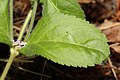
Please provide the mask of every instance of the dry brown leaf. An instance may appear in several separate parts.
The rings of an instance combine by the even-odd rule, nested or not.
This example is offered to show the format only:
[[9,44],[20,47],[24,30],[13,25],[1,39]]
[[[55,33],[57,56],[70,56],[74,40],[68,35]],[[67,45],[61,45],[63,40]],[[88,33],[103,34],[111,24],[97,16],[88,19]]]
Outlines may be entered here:
[[120,41],[120,22],[113,22],[106,20],[105,20],[103,24],[101,26],[97,27],[102,30],[102,31],[106,36],[108,40],[108,42],[117,43],[119,43]]
[[117,51],[115,52],[120,53],[120,46],[114,46],[110,48],[114,49],[114,51]]
[[95,3],[95,0],[78,0],[79,3],[92,3],[90,2]]
[[98,27],[98,28],[102,30],[102,34],[103,32],[106,36],[108,40],[108,42],[115,43],[111,45],[110,44],[110,48],[114,50],[115,52],[120,53],[120,22],[114,22],[106,20],[105,20],[103,24]]
[[104,23],[97,27],[101,30],[103,30],[113,27],[114,22],[108,20],[104,20]]
[[115,43],[120,42],[120,26],[118,27],[114,27],[107,29],[103,31],[102,31],[106,36],[109,42]]
[[117,44],[110,45],[110,49],[111,47],[115,52],[120,53],[120,47],[119,43]]

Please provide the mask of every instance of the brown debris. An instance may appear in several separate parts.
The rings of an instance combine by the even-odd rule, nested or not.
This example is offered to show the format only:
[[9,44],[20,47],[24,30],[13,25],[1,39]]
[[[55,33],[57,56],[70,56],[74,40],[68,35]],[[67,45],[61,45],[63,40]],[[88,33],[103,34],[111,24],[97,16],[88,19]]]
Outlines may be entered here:
[[102,31],[106,36],[108,40],[108,42],[110,42],[115,43],[120,42],[120,22],[114,22],[106,20],[105,20],[103,24],[101,24],[98,28],[102,30]]
[[14,0],[14,4],[15,3],[13,8],[14,10],[13,9],[14,12],[14,16],[17,16],[20,15],[18,16],[27,15],[28,10],[29,12],[30,6],[31,4],[29,0]]
[[108,40],[108,42],[115,43],[116,43],[120,42],[120,26],[115,26],[117,27],[113,27],[102,31],[106,36]]
[[98,24],[102,23],[104,20],[105,19],[109,19],[107,20],[113,19],[114,15],[115,17],[116,11],[116,1],[114,0],[95,0],[95,3],[84,4],[86,3],[82,4],[83,11],[84,9],[86,16],[86,18],[87,20],[93,23]]
[[106,20],[105,20],[103,24],[101,24],[98,28],[102,30],[102,34],[103,32],[105,34],[107,38],[109,43],[113,43],[110,45],[110,48],[114,50],[115,52],[120,53],[120,43],[119,45],[120,41],[120,22],[114,22]]
[[120,0],[116,0],[117,4],[116,2],[117,9],[116,12],[117,10],[116,14],[117,20],[120,21]]
[[110,48],[114,50],[116,52],[120,54],[120,44],[119,43],[115,43],[115,44],[110,45]]
[[95,0],[76,0],[80,3],[95,3]]

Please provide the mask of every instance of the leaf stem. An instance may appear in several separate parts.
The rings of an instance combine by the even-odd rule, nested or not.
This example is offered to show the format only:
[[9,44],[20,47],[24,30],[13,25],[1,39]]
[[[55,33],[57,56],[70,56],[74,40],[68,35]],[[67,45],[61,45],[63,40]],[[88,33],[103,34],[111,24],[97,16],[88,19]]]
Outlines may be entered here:
[[34,22],[35,18],[35,16],[37,8],[37,1],[34,1],[33,8],[32,16],[29,28],[27,32],[27,34],[24,40],[24,41],[28,41],[27,40],[33,27]]
[[30,20],[32,12],[32,10],[30,10],[27,16],[23,25],[19,36],[17,40],[21,41],[22,38],[26,28]]
[[10,17],[10,36],[13,41],[13,0],[10,0],[9,6],[10,8],[9,7]]
[[12,63],[14,59],[19,53],[16,49],[12,48],[10,50],[11,52],[10,57],[6,65],[1,77],[0,76],[0,80],[5,80],[5,78],[9,70]]

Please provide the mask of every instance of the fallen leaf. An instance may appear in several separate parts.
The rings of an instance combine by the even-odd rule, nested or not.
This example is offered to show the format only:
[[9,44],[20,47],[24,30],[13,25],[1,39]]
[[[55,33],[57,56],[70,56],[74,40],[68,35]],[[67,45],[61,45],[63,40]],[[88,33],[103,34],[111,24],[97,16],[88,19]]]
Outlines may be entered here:
[[104,23],[97,27],[101,30],[103,30],[114,27],[119,27],[120,26],[120,22],[114,22],[106,20],[104,20]]
[[120,53],[120,45],[114,45],[116,46],[111,46],[111,47],[115,52]]
[[95,3],[95,0],[78,0],[79,3]]
[[102,31],[106,36],[108,40],[108,42],[110,42],[115,43],[120,42],[120,26],[118,27],[116,27],[110,28],[106,30]]
[[115,52],[120,53],[120,43],[113,43],[115,44],[111,44],[110,47],[110,48],[114,50]]
[[106,36],[108,40],[108,42],[117,43],[119,43],[120,41],[120,22],[113,22],[106,20],[105,20],[103,24],[101,26],[97,27],[102,30],[102,31]]

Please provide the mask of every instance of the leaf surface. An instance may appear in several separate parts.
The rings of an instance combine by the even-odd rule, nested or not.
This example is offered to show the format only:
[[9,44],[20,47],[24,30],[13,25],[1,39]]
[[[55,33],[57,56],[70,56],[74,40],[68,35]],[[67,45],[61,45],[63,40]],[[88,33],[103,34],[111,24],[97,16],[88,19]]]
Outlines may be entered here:
[[1,43],[5,43],[11,45],[12,44],[11,41],[12,41],[10,37],[10,31],[9,22],[8,9],[8,0],[0,0],[0,41]]
[[104,35],[100,33],[100,31],[86,21],[80,18],[76,18],[75,16],[70,16],[70,15],[57,12],[53,14],[49,14],[43,17],[38,23],[36,27],[33,32],[29,38],[29,39],[26,46],[21,49],[21,52],[28,56],[35,55],[40,55],[55,62],[65,65],[70,66],[77,66],[81,67],[93,66],[93,65],[101,63],[102,61],[108,57],[109,53],[109,48],[107,44],[107,41]]
[[43,12],[43,16],[44,15],[48,13],[54,13],[55,11],[59,11],[59,12],[71,15],[73,15],[79,18],[84,19],[85,19],[85,16],[83,11],[80,6],[77,2],[77,0],[40,0],[44,5],[45,10],[44,8]]

